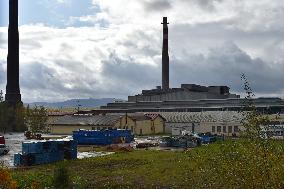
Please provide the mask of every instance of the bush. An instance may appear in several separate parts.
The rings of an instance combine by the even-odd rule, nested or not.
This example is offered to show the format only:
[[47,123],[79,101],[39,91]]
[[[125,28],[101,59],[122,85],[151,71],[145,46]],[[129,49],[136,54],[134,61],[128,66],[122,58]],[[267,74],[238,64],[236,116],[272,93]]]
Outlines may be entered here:
[[54,188],[59,189],[67,189],[72,188],[72,186],[70,178],[69,172],[65,165],[61,164],[60,164],[58,168],[55,169],[54,173],[53,184]]
[[1,188],[10,189],[16,189],[17,187],[17,183],[14,179],[13,181],[10,170],[1,163],[0,168],[0,188],[3,189]]
[[192,179],[191,181],[193,186],[197,188],[284,188],[284,171],[283,167],[284,161],[283,141],[276,141],[268,140],[264,143],[259,141],[242,140],[240,141],[230,141],[223,143],[219,143],[213,144],[209,147],[192,150],[190,155],[194,168],[188,173]]

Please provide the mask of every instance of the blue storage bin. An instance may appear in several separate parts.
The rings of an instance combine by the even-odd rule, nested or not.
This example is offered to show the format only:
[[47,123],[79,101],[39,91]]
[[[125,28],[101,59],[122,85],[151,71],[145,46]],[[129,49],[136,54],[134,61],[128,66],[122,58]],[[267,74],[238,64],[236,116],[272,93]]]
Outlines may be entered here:
[[64,160],[65,155],[67,159],[76,159],[77,157],[77,141],[71,140],[57,140],[55,141],[50,141],[30,142],[22,143],[22,150],[23,154],[15,154],[14,157],[14,165],[16,166],[20,166],[22,165],[27,166],[43,164],[55,162]]
[[47,158],[49,161],[49,163],[53,162],[60,161],[64,160],[64,152],[62,151],[58,152],[60,151],[57,152],[49,153],[46,154]]
[[123,138],[126,143],[129,143],[133,141],[134,140],[134,136],[132,135],[130,130],[99,130],[101,131],[93,130],[81,130],[77,131],[73,131],[73,139],[79,143],[77,144],[84,144],[103,145],[107,145],[111,144],[116,143],[122,139]]
[[23,154],[34,153],[42,153],[43,151],[42,143],[40,142],[23,142],[22,145],[22,152]]
[[17,153],[19,154],[14,154],[14,166],[18,166],[22,165],[22,154]]

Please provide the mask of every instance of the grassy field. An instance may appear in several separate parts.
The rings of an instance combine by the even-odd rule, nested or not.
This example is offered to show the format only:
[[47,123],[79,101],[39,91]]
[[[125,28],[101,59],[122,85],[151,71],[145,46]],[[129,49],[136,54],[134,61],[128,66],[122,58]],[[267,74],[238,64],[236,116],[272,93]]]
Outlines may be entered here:
[[64,166],[67,168],[73,183],[79,188],[284,188],[284,155],[283,142],[277,141],[264,142],[254,141],[228,141],[223,143],[217,143],[186,151],[181,152],[165,151],[139,150],[138,151],[117,153],[109,156],[92,158],[80,160],[59,162],[55,164],[38,166],[27,169],[16,169],[12,172],[13,177],[21,188],[32,185],[37,186],[51,186],[55,167]]

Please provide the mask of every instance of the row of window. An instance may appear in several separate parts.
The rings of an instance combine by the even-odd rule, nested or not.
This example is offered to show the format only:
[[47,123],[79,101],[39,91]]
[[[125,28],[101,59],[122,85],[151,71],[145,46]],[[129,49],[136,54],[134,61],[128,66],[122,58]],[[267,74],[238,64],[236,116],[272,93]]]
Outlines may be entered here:
[[238,126],[219,126],[215,127],[217,126],[212,126],[212,133],[216,133],[215,132],[219,133],[223,132],[224,133],[234,133],[232,132],[236,133],[240,131],[239,130]]

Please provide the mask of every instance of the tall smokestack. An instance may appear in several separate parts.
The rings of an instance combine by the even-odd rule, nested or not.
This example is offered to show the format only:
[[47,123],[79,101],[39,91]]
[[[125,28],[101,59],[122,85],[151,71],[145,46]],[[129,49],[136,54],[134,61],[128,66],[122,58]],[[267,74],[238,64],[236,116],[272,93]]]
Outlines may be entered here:
[[18,21],[18,0],[9,0],[9,18],[8,39],[8,47],[7,68],[7,80],[6,91],[5,100],[9,106],[14,106],[19,103],[23,103],[21,101],[21,97],[19,83],[19,42]]
[[163,24],[163,41],[162,58],[162,89],[165,90],[169,89],[169,63],[168,46],[168,26],[167,17],[163,17],[163,23],[160,24]]

